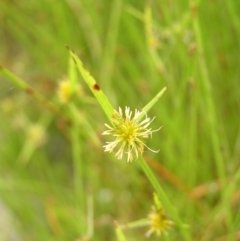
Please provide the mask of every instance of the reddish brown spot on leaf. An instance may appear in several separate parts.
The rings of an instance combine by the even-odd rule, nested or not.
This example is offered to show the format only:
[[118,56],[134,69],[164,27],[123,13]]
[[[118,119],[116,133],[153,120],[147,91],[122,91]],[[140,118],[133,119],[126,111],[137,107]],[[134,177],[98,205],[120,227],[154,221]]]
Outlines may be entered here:
[[93,85],[93,89],[97,91],[101,90],[100,89],[100,86],[96,83]]
[[35,93],[34,89],[30,88],[32,87],[27,87],[25,91],[29,94],[32,95],[36,94]]
[[0,65],[0,70],[4,69],[2,68],[4,67]]
[[191,57],[196,51],[196,44],[194,43],[190,43],[189,47],[188,48],[188,53]]
[[68,126],[70,126],[71,123],[70,120],[64,120],[60,119],[57,123],[57,126],[62,130],[66,130]]
[[192,6],[191,11],[193,16],[195,17],[197,13],[197,7],[196,6]]

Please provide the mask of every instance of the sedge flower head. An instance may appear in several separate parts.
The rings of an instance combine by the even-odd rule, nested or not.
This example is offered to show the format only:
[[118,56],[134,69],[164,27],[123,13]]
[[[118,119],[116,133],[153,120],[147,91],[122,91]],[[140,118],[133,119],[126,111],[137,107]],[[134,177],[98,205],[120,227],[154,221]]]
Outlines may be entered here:
[[161,236],[163,234],[168,234],[168,230],[172,227],[174,223],[171,220],[167,219],[167,217],[165,213],[165,210],[161,207],[162,208],[157,208],[154,206],[153,205],[152,210],[148,216],[148,218],[150,226],[150,230],[146,233],[146,237],[150,237],[151,234],[155,232],[157,236]]
[[46,143],[47,139],[47,136],[46,131],[44,127],[38,124],[31,124],[28,129],[27,131],[28,139],[37,147],[39,147]]
[[64,80],[60,82],[58,88],[58,96],[59,100],[62,104],[66,104],[70,100],[72,92],[71,94],[71,86],[69,80]]
[[101,134],[104,135],[110,135],[116,138],[111,142],[107,142],[103,147],[105,148],[105,152],[112,152],[116,147],[120,148],[116,151],[116,155],[118,159],[122,159],[124,154],[128,155],[127,156],[127,161],[131,161],[135,158],[138,158],[139,154],[142,155],[145,147],[154,152],[159,152],[150,149],[145,143],[144,140],[151,136],[153,132],[158,131],[160,128],[157,130],[152,130],[152,128],[149,128],[150,123],[154,120],[154,118],[150,119],[147,115],[145,111],[140,111],[135,108],[134,116],[129,107],[125,107],[125,114],[119,106],[119,110],[114,112],[112,119],[112,126],[105,124],[108,129]]

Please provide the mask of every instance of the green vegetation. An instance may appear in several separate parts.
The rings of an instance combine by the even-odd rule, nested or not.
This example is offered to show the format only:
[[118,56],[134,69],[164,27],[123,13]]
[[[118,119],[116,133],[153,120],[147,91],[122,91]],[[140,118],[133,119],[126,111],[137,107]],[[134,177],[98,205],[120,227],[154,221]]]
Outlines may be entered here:
[[[0,213],[6,213],[0,216],[0,241],[13,240],[14,235],[25,241],[60,241],[151,240],[236,241],[240,233],[240,67],[240,18],[238,14],[240,1],[205,1],[201,0],[159,1],[115,0],[111,1],[71,0],[8,1],[2,0],[0,4],[0,142]],[[112,113],[120,107],[125,111],[125,106],[147,112],[149,118],[156,117],[149,127],[155,130],[162,126],[161,130],[152,134],[146,143],[152,150],[160,150],[157,154],[145,148],[143,157],[128,163],[126,154],[119,161],[114,153],[105,152],[103,147],[107,141],[112,141],[111,137],[102,134],[106,129],[105,123],[111,125]],[[169,234],[158,237],[154,232],[147,240],[146,234],[152,228],[148,221],[156,214],[156,207],[165,219]],[[167,91],[160,92],[166,85]]]

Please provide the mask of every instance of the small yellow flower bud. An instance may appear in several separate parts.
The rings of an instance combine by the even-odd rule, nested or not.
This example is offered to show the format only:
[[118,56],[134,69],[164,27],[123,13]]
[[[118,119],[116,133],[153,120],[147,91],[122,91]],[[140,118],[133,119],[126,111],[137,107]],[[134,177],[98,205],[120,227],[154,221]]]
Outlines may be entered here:
[[45,129],[40,125],[38,124],[33,124],[28,128],[27,135],[29,140],[38,147],[42,145],[46,142],[47,137]]
[[162,208],[157,208],[154,206],[153,205],[152,210],[148,216],[150,227],[150,229],[146,234],[147,237],[150,237],[151,234],[155,232],[157,236],[161,236],[163,234],[167,234],[169,229],[173,226],[173,221],[167,219],[164,209],[161,207]]
[[62,104],[66,104],[71,98],[71,86],[69,81],[68,80],[64,80],[60,82],[58,88],[58,96],[59,100]]

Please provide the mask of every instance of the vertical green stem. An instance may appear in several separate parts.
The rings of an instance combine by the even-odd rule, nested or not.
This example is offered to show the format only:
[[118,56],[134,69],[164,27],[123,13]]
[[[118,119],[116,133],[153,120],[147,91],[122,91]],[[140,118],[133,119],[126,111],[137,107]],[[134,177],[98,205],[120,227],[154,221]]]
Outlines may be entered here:
[[74,107],[71,103],[69,107],[72,115],[72,120],[73,122],[71,128],[72,151],[72,152],[74,168],[74,183],[75,189],[76,203],[78,211],[79,221],[79,227],[81,228],[80,232],[82,236],[86,232],[85,217],[86,216],[85,197],[83,181],[83,169],[81,153],[81,145],[79,128],[79,124],[75,114],[75,109]]
[[[211,139],[212,141],[214,158],[216,163],[218,176],[219,176],[220,182],[223,190],[226,188],[227,184],[225,169],[224,161],[221,152],[217,126],[216,116],[212,94],[211,89],[210,79],[206,62],[202,38],[201,30],[198,18],[198,11],[197,4],[196,0],[189,0],[190,8],[192,14],[193,22],[192,20],[197,45],[199,64],[202,75],[202,88],[205,93],[203,98],[205,98],[206,108],[206,116],[208,117],[209,127],[211,130]],[[228,214],[227,218],[228,228],[231,229],[231,219],[232,221],[230,204],[227,204],[226,208]],[[224,196],[224,191],[222,191],[222,196]]]
[[198,50],[199,64],[201,69],[202,75],[202,87],[206,94],[204,96],[205,98],[207,115],[210,127],[212,130],[212,137],[211,135],[213,145],[213,149],[218,170],[218,174],[220,179],[221,179],[222,184],[226,184],[226,180],[224,163],[223,160],[220,150],[220,144],[217,132],[217,126],[216,117],[212,95],[210,81],[210,79],[205,58],[203,45],[202,40],[201,32],[198,19],[197,16],[197,8],[196,4],[194,0],[190,1],[191,10],[193,14],[193,26],[195,34],[197,45]]
[[111,72],[111,66],[114,62],[115,51],[116,47],[118,33],[120,18],[121,18],[122,4],[122,0],[114,0],[113,2],[112,0],[110,15],[109,21],[109,25],[107,30],[105,46],[101,63],[100,78],[99,76],[100,81],[103,81],[108,84],[111,77],[112,70]]
[[[78,212],[80,227],[80,232],[83,236],[86,231],[86,222],[85,220],[86,212],[85,197],[83,179],[84,179],[83,174],[83,162],[81,154],[81,149],[80,130],[79,119],[77,110],[74,104],[75,103],[69,103],[69,108],[71,116],[72,123],[70,132],[71,134],[72,148],[72,152],[74,171],[74,182],[76,201],[77,208]],[[77,71],[76,66],[74,62],[70,56],[69,61],[69,67],[68,72],[70,80],[71,86],[71,94],[74,95],[76,91],[77,81]]]

